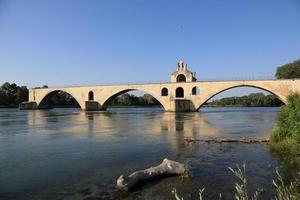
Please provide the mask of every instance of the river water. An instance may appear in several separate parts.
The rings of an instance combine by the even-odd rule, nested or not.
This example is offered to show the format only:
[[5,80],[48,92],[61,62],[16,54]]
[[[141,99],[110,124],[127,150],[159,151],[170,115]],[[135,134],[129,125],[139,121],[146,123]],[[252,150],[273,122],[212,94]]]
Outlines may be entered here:
[[[265,144],[247,144],[225,143],[220,144],[196,142],[192,143],[186,142],[185,138],[206,139],[267,139],[275,122],[275,118],[278,108],[204,108],[195,113],[180,113],[164,112],[159,106],[149,108],[112,108],[105,112],[85,112],[75,109],[60,109],[29,111],[20,111],[16,109],[0,109],[0,199],[8,200],[63,199],[83,199],[87,200],[96,199],[174,199],[171,191],[176,187],[178,194],[186,199],[197,199],[198,190],[205,187],[205,195],[207,199],[216,199],[221,192],[225,199],[232,199],[236,179],[228,169],[238,164],[246,163],[246,174],[249,178],[250,192],[259,187],[264,188],[263,198],[268,200],[273,193],[271,184],[278,162],[272,155]],[[122,174],[127,175],[136,170],[143,169],[159,164],[165,158],[175,160],[186,164],[189,168],[189,177],[171,177],[150,182],[134,191],[128,192],[119,192],[115,186],[117,177]]]

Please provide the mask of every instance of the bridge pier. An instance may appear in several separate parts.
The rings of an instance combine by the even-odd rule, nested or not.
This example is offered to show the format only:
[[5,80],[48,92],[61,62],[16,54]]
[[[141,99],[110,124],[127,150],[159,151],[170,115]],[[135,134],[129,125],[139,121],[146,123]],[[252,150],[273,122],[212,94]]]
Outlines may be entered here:
[[19,106],[20,110],[32,110],[37,109],[37,103],[33,101],[28,101],[30,102],[22,102]]
[[85,102],[85,106],[84,110],[89,111],[94,111],[101,110],[101,105],[96,101],[87,101]]
[[175,99],[171,104],[171,110],[169,111],[178,112],[194,112],[197,110],[194,107],[194,105],[192,101],[187,99]]

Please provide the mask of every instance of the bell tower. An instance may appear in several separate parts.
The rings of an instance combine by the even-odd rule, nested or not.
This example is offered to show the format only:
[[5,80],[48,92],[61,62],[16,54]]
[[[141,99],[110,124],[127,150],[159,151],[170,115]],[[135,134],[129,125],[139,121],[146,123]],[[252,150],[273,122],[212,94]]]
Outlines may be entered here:
[[176,65],[176,71],[171,74],[171,82],[193,82],[197,80],[196,77],[196,73],[194,72],[189,71],[186,63],[181,59],[181,61],[180,59]]

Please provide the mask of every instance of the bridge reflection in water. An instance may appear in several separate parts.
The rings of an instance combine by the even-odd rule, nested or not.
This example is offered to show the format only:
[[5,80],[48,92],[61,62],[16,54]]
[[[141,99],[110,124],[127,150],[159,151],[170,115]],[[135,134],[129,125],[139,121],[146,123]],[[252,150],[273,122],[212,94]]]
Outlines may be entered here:
[[[175,152],[179,153],[190,147],[189,143],[185,140],[186,138],[203,139],[239,139],[243,138],[254,139],[267,139],[271,128],[274,124],[274,116],[279,108],[205,108],[200,112],[183,113],[163,112],[162,108],[140,108],[116,109],[112,108],[110,112],[93,111],[85,112],[73,108],[71,113],[69,109],[39,110],[28,112],[28,125],[35,127],[41,135],[44,131],[53,132],[44,136],[55,138],[56,137],[61,138],[63,134],[67,137],[71,136],[85,138],[89,138],[96,141],[99,140],[110,143],[121,143],[126,142],[124,138],[128,137],[137,142],[142,144],[144,140],[153,140],[158,144],[169,145]],[[41,129],[38,127],[45,127]]]

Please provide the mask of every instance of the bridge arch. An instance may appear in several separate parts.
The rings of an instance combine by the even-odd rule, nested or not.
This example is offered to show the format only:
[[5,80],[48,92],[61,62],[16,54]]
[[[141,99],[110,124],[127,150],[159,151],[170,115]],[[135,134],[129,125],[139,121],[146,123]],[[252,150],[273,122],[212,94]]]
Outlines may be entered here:
[[51,101],[53,97],[57,95],[61,92],[63,92],[67,94],[74,99],[75,103],[81,108],[83,108],[83,105],[81,105],[81,102],[73,95],[69,92],[62,90],[51,90],[47,92],[42,98],[38,103],[37,101],[37,108],[42,109],[44,109],[51,108],[52,104],[51,106]]
[[183,74],[179,74],[176,79],[176,82],[186,82],[186,76]]
[[[153,93],[153,92],[141,89],[131,88],[129,89],[124,89],[120,90],[105,98],[102,104],[101,110],[106,110],[109,104],[116,98],[121,95],[131,91],[140,91],[146,94],[148,94],[150,95],[159,102],[164,109],[165,111],[167,107],[164,103],[160,97],[154,94]],[[160,94],[161,93],[157,94],[160,95]]]
[[285,104],[286,104],[286,99],[282,96],[276,92],[275,92],[270,89],[265,88],[267,87],[263,87],[255,85],[248,85],[241,84],[232,86],[224,88],[223,88],[211,94],[207,95],[199,105],[196,105],[196,109],[197,111],[206,103],[211,99],[217,95],[231,89],[245,87],[254,88],[262,90],[267,92],[275,96],[282,102]]

